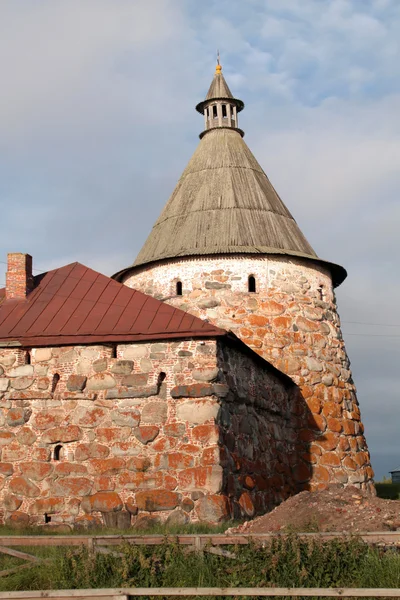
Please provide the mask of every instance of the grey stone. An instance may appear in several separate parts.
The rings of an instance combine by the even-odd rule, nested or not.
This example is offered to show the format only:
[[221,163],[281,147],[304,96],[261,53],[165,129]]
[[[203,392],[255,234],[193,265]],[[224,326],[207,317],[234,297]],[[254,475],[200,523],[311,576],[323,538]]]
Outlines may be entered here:
[[201,424],[207,421],[216,419],[219,412],[219,405],[217,401],[203,400],[189,400],[181,402],[177,405],[176,410],[177,418],[182,421],[186,421],[193,424]]
[[148,356],[149,350],[148,351],[148,346],[144,344],[140,345],[134,345],[126,347],[123,353],[124,358],[127,359],[134,359],[143,358],[147,356]]
[[4,370],[3,367],[0,366],[0,376],[4,374]]
[[23,377],[29,377],[33,376],[34,372],[34,368],[33,365],[23,365],[14,368],[10,370],[8,374],[10,378]]
[[35,378],[26,376],[22,376],[11,380],[11,387],[17,390],[24,390],[28,388],[32,385],[34,379]]
[[150,355],[150,359],[155,360],[165,360],[166,354],[162,352],[152,352]]
[[9,379],[5,378],[0,378],[0,392],[6,392],[8,388],[9,384]]
[[107,359],[105,358],[100,358],[96,360],[95,360],[92,365],[93,369],[96,373],[99,373],[107,370]]
[[128,390],[118,389],[120,388],[111,389],[106,392],[106,399],[131,398],[146,398],[156,396],[158,391],[157,386],[146,386],[138,389],[132,388]]
[[0,356],[0,362],[2,366],[6,367],[10,367],[15,363],[16,359],[16,355],[8,354],[6,355]]
[[322,377],[322,383],[326,386],[331,386],[333,383],[333,377],[331,374],[327,374]]
[[307,364],[307,368],[311,371],[315,372],[319,372],[323,371],[323,366],[321,362],[312,357],[307,357],[306,360]]
[[144,386],[147,384],[148,380],[149,377],[147,373],[134,373],[136,374],[132,374],[124,376],[121,381],[121,385],[129,387]]
[[102,390],[109,389],[115,387],[116,383],[115,379],[111,375],[107,374],[99,373],[88,379],[87,384],[87,390]]
[[153,367],[151,360],[146,358],[142,358],[140,362],[140,367],[142,372],[147,373],[151,371]]
[[193,379],[200,381],[210,382],[215,380],[218,376],[219,371],[218,367],[213,369],[195,369],[192,373]]
[[51,359],[52,355],[51,348],[39,348],[35,350],[34,355],[34,359],[36,363],[41,362],[49,361]]
[[181,357],[189,357],[193,355],[193,353],[189,351],[184,350],[180,350],[178,353],[178,356]]
[[224,289],[230,289],[231,287],[231,285],[229,284],[217,282],[206,281],[205,284],[205,288],[208,289],[213,289],[217,290]]
[[293,283],[287,282],[281,284],[281,290],[286,293],[297,293],[300,291],[300,287],[297,285]]
[[124,427],[135,427],[139,424],[140,420],[140,413],[138,409],[134,408],[127,408],[123,410],[116,410],[111,412],[111,416],[113,423],[119,426]]
[[145,405],[142,411],[142,423],[154,424],[161,423],[165,423],[167,419],[168,409],[167,402],[150,402]]
[[204,492],[200,491],[194,491],[192,492],[191,493],[191,497],[193,501],[197,501],[198,500],[204,496]]
[[134,364],[132,360],[119,360],[114,363],[114,364],[111,370],[113,374],[125,375],[129,375],[132,371],[134,366]]
[[100,353],[100,348],[99,347],[93,346],[94,347],[89,347],[83,348],[81,352],[81,356],[86,359],[88,359],[92,361],[98,358]]
[[210,298],[208,299],[204,299],[199,301],[197,304],[199,308],[204,309],[214,308],[220,305],[220,301],[214,298]]
[[152,344],[150,349],[152,353],[153,352],[165,352],[167,349],[167,344],[165,343],[154,343],[156,344]]
[[189,520],[189,516],[180,508],[175,508],[169,515],[166,521],[167,526],[168,525],[185,525]]

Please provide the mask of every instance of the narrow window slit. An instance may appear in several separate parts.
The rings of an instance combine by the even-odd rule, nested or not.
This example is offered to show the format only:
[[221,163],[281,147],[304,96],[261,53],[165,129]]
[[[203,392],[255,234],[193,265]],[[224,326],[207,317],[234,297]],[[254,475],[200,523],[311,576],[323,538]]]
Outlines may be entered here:
[[251,274],[248,278],[248,292],[253,293],[257,292],[256,291],[256,281],[254,276],[252,275]]
[[56,461],[60,461],[61,457],[61,451],[63,447],[61,444],[59,444],[54,447],[53,456],[53,460]]
[[45,523],[50,523],[51,521],[51,516],[46,513],[44,515],[44,519]]
[[112,345],[111,354],[111,358],[117,358],[117,347],[115,344],[113,347]]
[[51,388],[51,393],[54,393],[57,387],[58,383],[60,379],[60,375],[57,373],[56,372],[53,376]]
[[215,105],[214,104],[212,108],[213,114],[213,118],[217,118],[217,106]]
[[181,296],[182,296],[182,283],[181,281],[177,281],[176,286],[176,295]]
[[160,372],[158,376],[157,383],[157,396],[160,392],[161,386],[163,381],[164,381],[166,377],[166,373],[164,372]]
[[25,363],[26,365],[30,365],[31,363],[31,354],[30,350],[27,350],[25,353]]

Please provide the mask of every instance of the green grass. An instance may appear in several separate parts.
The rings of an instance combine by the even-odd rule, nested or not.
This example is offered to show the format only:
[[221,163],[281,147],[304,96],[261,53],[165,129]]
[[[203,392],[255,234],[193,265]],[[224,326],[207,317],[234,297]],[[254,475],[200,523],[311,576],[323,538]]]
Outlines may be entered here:
[[389,481],[387,482],[383,482],[375,483],[375,487],[377,492],[378,497],[386,499],[399,500],[400,498],[400,483],[393,483]]
[[0,579],[0,591],[110,587],[169,587],[198,586],[203,587],[238,586],[261,587],[275,586],[280,587],[400,587],[400,556],[393,552],[383,552],[368,546],[358,539],[345,540],[337,539],[328,541],[302,540],[295,535],[290,535],[286,538],[278,537],[262,547],[253,545],[228,548],[235,553],[235,558],[220,557],[207,553],[197,554],[173,543],[166,543],[160,546],[136,546],[124,544],[117,548],[113,547],[113,551],[120,552],[122,556],[91,554],[83,546],[79,548],[46,548],[40,550],[53,558],[51,565],[38,566]]

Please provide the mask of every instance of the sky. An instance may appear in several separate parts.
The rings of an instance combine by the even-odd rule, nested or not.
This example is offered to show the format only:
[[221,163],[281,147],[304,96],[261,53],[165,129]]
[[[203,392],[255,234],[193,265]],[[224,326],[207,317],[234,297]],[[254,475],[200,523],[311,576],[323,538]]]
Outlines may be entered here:
[[198,143],[204,120],[193,108],[205,96],[214,72],[217,47],[220,51],[224,74],[232,93],[247,105],[239,117],[246,141],[319,256],[347,267],[348,278],[337,291],[340,315],[377,480],[400,464],[400,396],[397,373],[400,356],[400,280],[399,275],[400,237],[400,1],[394,0],[150,0],[0,0],[0,285],[4,284],[7,252],[29,252],[37,273],[77,261],[109,275],[132,263]]

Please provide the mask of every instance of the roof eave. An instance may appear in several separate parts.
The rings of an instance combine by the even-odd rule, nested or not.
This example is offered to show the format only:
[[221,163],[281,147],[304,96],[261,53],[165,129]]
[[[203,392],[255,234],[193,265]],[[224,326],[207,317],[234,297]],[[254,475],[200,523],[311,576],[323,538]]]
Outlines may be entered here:
[[340,265],[325,260],[318,257],[299,252],[270,248],[263,249],[259,248],[243,248],[228,249],[230,248],[212,250],[208,249],[198,249],[191,251],[190,250],[181,255],[162,256],[155,259],[145,260],[125,268],[114,274],[112,278],[122,283],[122,280],[127,273],[135,271],[144,266],[149,266],[167,260],[171,260],[183,258],[191,258],[195,256],[214,256],[217,254],[226,255],[243,254],[253,254],[257,256],[263,255],[267,256],[282,255],[305,259],[321,266],[329,270],[331,274],[333,285],[335,288],[341,285],[347,276],[347,272],[345,268]]

